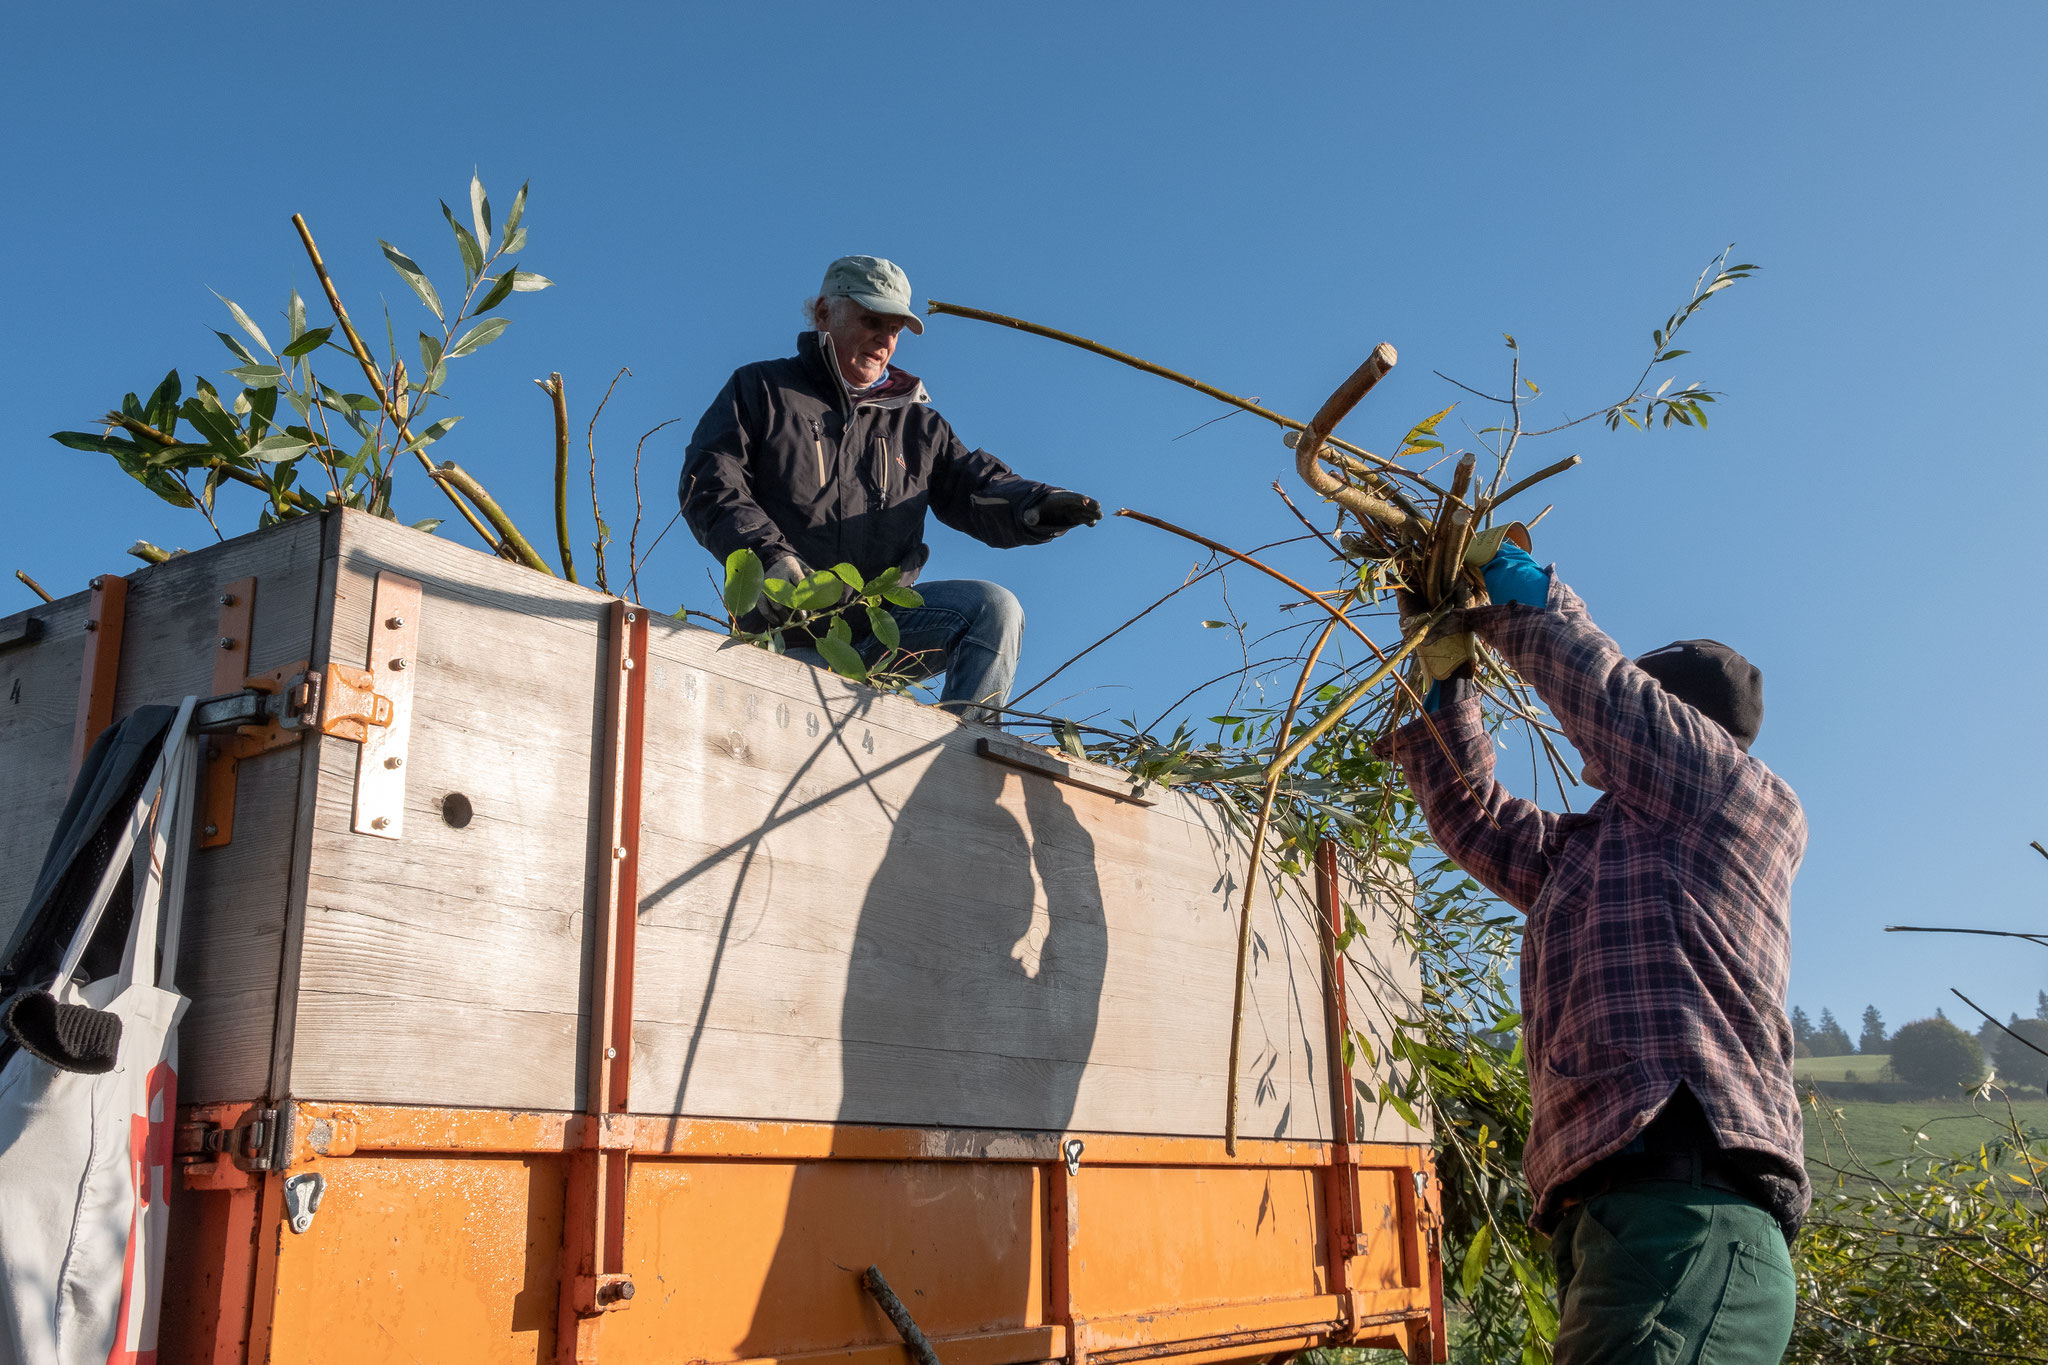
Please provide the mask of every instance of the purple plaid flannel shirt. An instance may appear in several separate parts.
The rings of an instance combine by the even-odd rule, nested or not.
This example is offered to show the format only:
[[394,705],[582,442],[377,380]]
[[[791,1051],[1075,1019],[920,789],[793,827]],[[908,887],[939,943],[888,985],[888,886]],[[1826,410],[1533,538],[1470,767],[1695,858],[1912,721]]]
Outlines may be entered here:
[[1476,696],[1445,706],[1432,716],[1443,745],[1419,718],[1393,733],[1387,747],[1405,770],[1439,846],[1471,875],[1527,916],[1519,982],[1534,1114],[1523,1162],[1542,1228],[1555,1222],[1562,1185],[1639,1134],[1683,1082],[1696,1095],[1724,1150],[1759,1154],[1795,1186],[1801,1213],[1811,1196],[1804,1172],[1802,1121],[1791,1074],[1793,1044],[1784,1005],[1789,967],[1789,890],[1805,847],[1806,820],[1790,787],[1697,710],[1667,693],[1590,620],[1583,604],[1553,573],[1546,609],[1510,603],[1468,611],[1468,623],[1541,695],[1605,793],[1586,814],[1553,814],[1503,791]]

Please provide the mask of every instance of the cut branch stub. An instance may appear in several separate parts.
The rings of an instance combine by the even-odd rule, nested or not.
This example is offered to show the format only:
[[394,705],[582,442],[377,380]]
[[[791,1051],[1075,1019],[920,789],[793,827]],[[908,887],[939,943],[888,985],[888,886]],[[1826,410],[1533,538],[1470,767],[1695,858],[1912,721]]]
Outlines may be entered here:
[[1333,430],[1398,361],[1396,349],[1385,342],[1378,344],[1365,360],[1328,399],[1303,431],[1293,438],[1298,475],[1319,495],[1337,502],[1363,520],[1376,523],[1397,536],[1412,534],[1416,519],[1389,498],[1392,491],[1384,481],[1352,467],[1365,486],[1362,490],[1326,471],[1319,462],[1325,443]]

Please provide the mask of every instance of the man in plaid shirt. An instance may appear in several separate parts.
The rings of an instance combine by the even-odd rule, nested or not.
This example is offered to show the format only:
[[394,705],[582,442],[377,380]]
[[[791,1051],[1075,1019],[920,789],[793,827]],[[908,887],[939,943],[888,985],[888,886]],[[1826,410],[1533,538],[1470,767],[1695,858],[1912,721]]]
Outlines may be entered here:
[[1520,980],[1533,1115],[1523,1166],[1537,1203],[1533,1224],[1550,1234],[1563,1296],[1557,1365],[1779,1361],[1790,1335],[1796,1295],[1787,1247],[1810,1200],[1784,999],[1789,965],[1789,889],[1805,847],[1806,821],[1790,787],[1747,751],[1762,717],[1760,674],[1716,641],[1683,641],[1632,661],[1591,621],[1580,599],[1512,543],[1483,567],[1492,604],[1463,612],[1463,622],[1540,695],[1584,760],[1584,780],[1605,793],[1585,814],[1553,814],[1503,791],[1468,664],[1432,687],[1422,717],[1388,739],[1444,853],[1527,917]]

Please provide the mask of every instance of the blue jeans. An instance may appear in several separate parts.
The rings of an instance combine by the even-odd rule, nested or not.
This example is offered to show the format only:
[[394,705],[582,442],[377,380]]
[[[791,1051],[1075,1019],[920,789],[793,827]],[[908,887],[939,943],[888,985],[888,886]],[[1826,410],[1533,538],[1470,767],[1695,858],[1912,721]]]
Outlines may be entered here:
[[[946,674],[938,705],[967,719],[995,725],[1007,699],[1014,681],[1024,625],[1024,609],[1009,589],[983,580],[940,580],[916,584],[924,604],[916,608],[889,607],[898,624],[903,652],[912,657],[898,660],[893,669],[917,679]],[[880,641],[870,636],[857,646],[864,663],[873,666],[885,651]],[[792,647],[786,656],[821,668],[826,664],[813,648]]]

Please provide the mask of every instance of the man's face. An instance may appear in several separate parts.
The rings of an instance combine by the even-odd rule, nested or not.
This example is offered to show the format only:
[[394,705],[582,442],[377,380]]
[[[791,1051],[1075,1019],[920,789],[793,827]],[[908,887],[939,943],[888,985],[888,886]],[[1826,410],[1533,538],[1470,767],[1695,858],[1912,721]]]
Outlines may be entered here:
[[900,332],[908,323],[903,316],[874,313],[848,299],[839,298],[820,308],[823,316],[819,326],[831,340],[842,376],[857,388],[871,385],[884,375],[895,350]]

